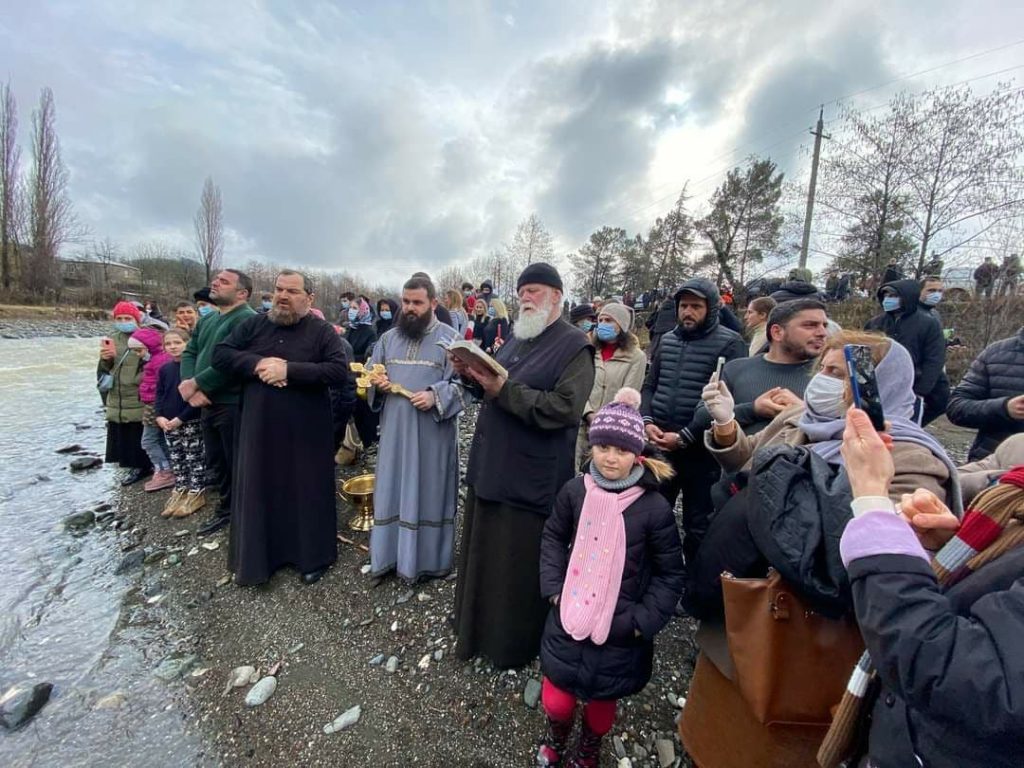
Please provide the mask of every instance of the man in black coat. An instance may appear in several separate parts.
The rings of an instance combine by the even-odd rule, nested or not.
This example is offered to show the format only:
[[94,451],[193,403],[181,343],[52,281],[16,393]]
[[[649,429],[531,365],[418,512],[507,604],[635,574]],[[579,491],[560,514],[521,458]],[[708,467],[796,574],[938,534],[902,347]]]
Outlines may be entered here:
[[915,368],[913,391],[923,402],[922,424],[926,425],[944,413],[949,399],[949,381],[944,372],[946,347],[942,329],[937,320],[929,314],[919,310],[920,284],[911,278],[883,284],[876,295],[884,311],[866,323],[865,330],[881,331],[905,347],[911,355]]
[[719,356],[729,360],[747,356],[747,346],[740,334],[719,325],[720,295],[714,283],[704,278],[695,278],[683,284],[675,296],[677,323],[675,329],[661,336],[643,387],[641,408],[648,440],[665,453],[676,471],[675,477],[663,485],[661,491],[673,506],[682,490],[684,509],[684,555],[691,562],[707,529],[712,511],[711,488],[720,475],[719,463],[705,450],[694,416],[703,388],[715,370]]
[[954,424],[964,427],[975,428],[978,432],[968,456],[970,461],[980,460],[992,453],[1001,442],[1010,436],[1024,431],[1024,327],[1015,336],[995,342],[984,349],[972,363],[967,373],[953,392],[948,406],[948,418]]

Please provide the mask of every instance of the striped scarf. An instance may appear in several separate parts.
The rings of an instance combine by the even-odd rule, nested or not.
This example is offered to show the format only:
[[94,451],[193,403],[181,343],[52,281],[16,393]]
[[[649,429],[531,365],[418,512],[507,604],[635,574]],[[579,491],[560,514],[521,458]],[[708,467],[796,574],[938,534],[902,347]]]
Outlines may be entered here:
[[[1024,464],[1005,473],[997,484],[978,494],[972,502],[957,533],[931,560],[939,585],[948,588],[1004,553],[1024,543]],[[875,669],[866,650],[855,667],[829,730],[817,754],[818,763],[823,768],[835,768],[849,757],[861,722],[870,711],[871,702],[865,696]]]

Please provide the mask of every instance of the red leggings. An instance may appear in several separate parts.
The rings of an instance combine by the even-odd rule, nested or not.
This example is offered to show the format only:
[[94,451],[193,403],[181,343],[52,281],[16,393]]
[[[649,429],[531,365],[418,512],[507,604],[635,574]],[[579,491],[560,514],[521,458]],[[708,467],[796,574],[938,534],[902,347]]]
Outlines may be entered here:
[[[542,685],[542,702],[547,716],[556,721],[564,722],[573,720],[576,703],[576,699],[572,694],[557,687],[545,676]],[[616,713],[616,700],[591,700],[584,705],[583,712],[584,722],[592,732],[598,735],[603,735],[610,731],[614,725]]]

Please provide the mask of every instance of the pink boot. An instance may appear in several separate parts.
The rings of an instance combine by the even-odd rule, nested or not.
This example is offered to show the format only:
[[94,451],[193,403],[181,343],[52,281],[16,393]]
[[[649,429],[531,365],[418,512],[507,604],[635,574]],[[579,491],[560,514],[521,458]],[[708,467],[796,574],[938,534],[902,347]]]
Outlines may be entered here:
[[157,470],[153,475],[150,480],[145,483],[144,488],[145,492],[153,492],[174,487],[176,480],[174,473],[170,470]]

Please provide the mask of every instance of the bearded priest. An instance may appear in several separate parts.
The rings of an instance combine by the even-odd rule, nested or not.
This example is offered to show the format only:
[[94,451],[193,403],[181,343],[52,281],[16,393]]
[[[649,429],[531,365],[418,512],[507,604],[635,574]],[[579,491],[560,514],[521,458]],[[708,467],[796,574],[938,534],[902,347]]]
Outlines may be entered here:
[[456,592],[457,654],[464,660],[482,654],[502,669],[528,664],[538,653],[541,634],[549,606],[539,591],[539,563],[541,534],[559,488],[574,476],[574,455],[577,432],[594,380],[594,352],[585,333],[562,319],[563,283],[557,270],[547,263],[533,263],[516,280],[520,309],[512,337],[494,356],[508,371],[507,378],[452,362],[463,381],[483,399],[470,452]]

